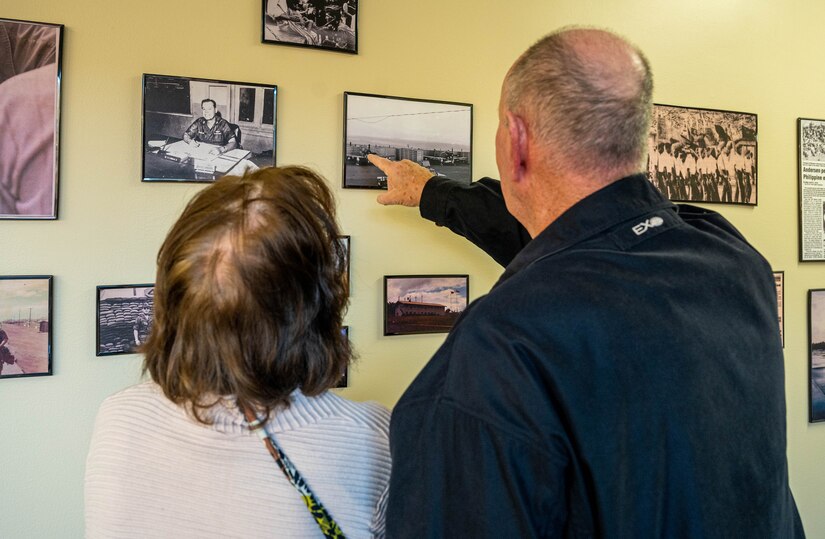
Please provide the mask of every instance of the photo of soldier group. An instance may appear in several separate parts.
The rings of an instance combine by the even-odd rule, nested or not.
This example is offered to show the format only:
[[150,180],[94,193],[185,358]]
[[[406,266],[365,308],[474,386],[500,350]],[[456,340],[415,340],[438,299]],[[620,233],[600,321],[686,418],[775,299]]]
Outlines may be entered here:
[[97,356],[135,353],[135,349],[145,341],[151,329],[153,320],[153,306],[154,284],[143,284],[139,285],[97,286]]
[[342,52],[357,53],[357,0],[263,0],[263,42],[304,46],[327,49]]
[[367,160],[371,153],[393,161],[409,160],[429,169],[434,176],[446,176],[452,179],[469,183],[472,177],[472,104],[435,101],[345,92],[344,97],[345,129],[344,136],[344,188],[386,189],[386,175]]
[[648,142],[648,177],[670,200],[753,205],[757,204],[757,118],[755,114],[664,105],[654,105]]
[[46,375],[51,375],[51,276],[9,276],[0,278],[0,378]]
[[825,121],[817,120],[800,119],[801,132],[800,143],[803,161],[825,162]]
[[384,276],[385,306],[385,328],[384,335],[398,335],[428,333],[447,333],[468,305],[469,275],[420,275],[418,276]]

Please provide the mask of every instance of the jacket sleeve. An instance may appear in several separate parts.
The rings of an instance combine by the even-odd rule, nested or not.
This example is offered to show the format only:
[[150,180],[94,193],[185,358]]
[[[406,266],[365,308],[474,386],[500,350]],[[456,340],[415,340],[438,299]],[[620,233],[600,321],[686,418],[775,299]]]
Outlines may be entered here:
[[484,251],[502,266],[506,266],[531,239],[525,228],[508,212],[503,198],[499,181],[489,178],[483,178],[469,185],[455,180],[441,177],[434,177],[428,181],[423,190],[419,208],[421,216],[466,238]]

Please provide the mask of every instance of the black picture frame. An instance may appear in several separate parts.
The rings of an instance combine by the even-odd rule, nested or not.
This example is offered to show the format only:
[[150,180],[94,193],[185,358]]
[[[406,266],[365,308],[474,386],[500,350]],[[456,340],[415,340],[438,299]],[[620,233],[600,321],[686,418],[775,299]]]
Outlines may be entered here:
[[818,193],[825,185],[825,120],[809,118],[797,118],[797,154],[799,262],[819,262],[825,260],[825,197],[821,197]]
[[[293,46],[353,54],[358,54],[358,0],[342,0],[322,2],[312,1],[262,0],[262,24],[261,43]],[[295,4],[297,9],[287,5]]]
[[[344,370],[343,374],[341,378],[335,387],[337,389],[344,389],[349,387],[349,364]],[[349,339],[349,326],[342,326],[341,330],[343,336],[347,339]]]
[[[253,168],[276,165],[277,101],[278,89],[276,85],[145,73],[142,78],[142,142],[141,177],[143,182],[212,182],[225,174],[240,175]],[[218,117],[218,128],[198,125],[208,110]],[[187,131],[194,134],[194,141],[191,145],[185,140]]]
[[[0,196],[0,220],[54,220],[58,218],[58,198],[60,170],[60,126],[62,91],[62,65],[64,26],[60,24],[0,18],[0,57],[12,57],[11,46],[19,48],[14,57],[23,60],[19,64],[10,62],[0,65],[0,83],[4,83],[0,98],[0,132],[15,132],[16,137],[0,136],[0,185],[22,185],[28,187],[14,192],[10,191]],[[16,28],[10,34],[9,29],[18,25],[26,28]],[[20,141],[25,141],[20,148]]]
[[378,168],[368,162],[366,156],[372,153],[394,160],[409,159],[428,168],[435,175],[449,177],[469,184],[472,180],[473,134],[473,105],[468,103],[351,92],[344,92],[344,126],[342,156],[342,184],[344,188],[367,189],[386,189],[386,177]]
[[138,344],[135,340],[134,333],[138,333],[138,339],[146,339],[153,321],[153,309],[154,283],[149,283],[137,284],[101,285],[96,287],[96,357],[133,354]]
[[825,421],[825,289],[809,289],[808,294],[808,312],[809,356],[808,360],[809,382],[809,422],[813,423]]
[[42,376],[49,376],[53,374],[52,360],[53,312],[53,275],[21,275],[19,276],[0,276],[0,294],[3,299],[0,303],[0,347],[0,379]]
[[[384,336],[438,333],[448,333],[469,302],[469,274],[431,274],[429,275],[384,275],[384,301],[383,306]],[[443,303],[437,302],[439,298],[447,298]]]
[[785,346],[784,315],[784,289],[785,291],[784,271],[779,270],[777,271],[773,271],[773,274],[777,298],[778,318],[779,328],[783,350]]
[[338,239],[344,248],[345,252],[345,259],[347,279],[348,291],[351,295],[352,290],[351,277],[351,235],[342,235],[338,237]]
[[[756,114],[736,111],[660,104],[654,104],[652,113],[648,138],[648,179],[672,201],[753,206],[758,205],[758,119]],[[675,156],[685,155],[681,163],[677,163]]]

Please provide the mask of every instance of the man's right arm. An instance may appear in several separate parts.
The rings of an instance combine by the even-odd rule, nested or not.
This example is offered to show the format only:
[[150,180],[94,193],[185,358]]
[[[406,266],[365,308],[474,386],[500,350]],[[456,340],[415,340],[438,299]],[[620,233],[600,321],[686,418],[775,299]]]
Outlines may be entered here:
[[410,161],[390,161],[375,155],[369,155],[367,159],[387,175],[388,191],[378,196],[378,202],[387,205],[402,205],[419,208],[422,216],[468,239],[488,254],[502,266],[506,266],[531,239],[529,233],[507,210],[499,182],[488,177],[469,185],[445,178],[436,177],[428,170]]
[[529,232],[508,212],[503,198],[499,181],[488,178],[483,178],[468,185],[458,181],[440,177],[433,177],[424,186],[419,206],[421,216],[464,237],[483,250],[502,266],[506,266],[531,239]]
[[195,137],[198,131],[198,125],[197,127],[198,122],[196,119],[185,131],[183,135],[183,140],[188,143],[195,141]]

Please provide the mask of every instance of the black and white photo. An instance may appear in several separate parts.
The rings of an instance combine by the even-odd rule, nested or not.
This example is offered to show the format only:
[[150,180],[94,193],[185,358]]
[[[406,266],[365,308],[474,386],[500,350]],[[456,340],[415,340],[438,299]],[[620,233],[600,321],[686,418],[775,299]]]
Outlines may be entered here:
[[825,120],[799,118],[797,122],[798,140],[798,200],[800,253],[799,258],[801,262],[818,261],[825,261]]
[[63,25],[0,18],[0,134],[0,219],[57,219],[59,163],[59,140],[62,43]]
[[775,284],[778,314],[778,321],[782,345],[783,349],[785,345],[784,334],[784,271],[774,271],[773,274]]
[[825,421],[825,289],[809,290],[809,354],[809,422]]
[[136,285],[110,285],[97,287],[97,356],[124,354],[130,354],[146,340],[151,330],[153,319],[154,284],[138,284]]
[[143,82],[143,181],[170,181],[211,182],[226,174],[239,175],[251,170],[275,164],[275,135],[277,119],[277,86],[271,85],[148,74],[144,74]]
[[[335,387],[340,389],[349,387],[348,379],[349,371],[349,366],[345,367],[345,368],[341,378],[338,383]],[[342,335],[345,339],[349,339],[349,326],[343,326],[341,332],[342,330]]]
[[0,378],[10,378],[52,375],[52,276],[0,276]]
[[384,276],[384,336],[426,333],[447,333],[460,315],[466,309],[468,302],[469,275],[412,275],[404,276]]
[[351,237],[348,235],[343,235],[338,238],[344,250],[346,259],[345,261],[346,267],[347,282],[348,286],[348,291],[351,293],[352,288],[351,283]]
[[750,205],[757,205],[757,115],[749,113],[655,104],[653,108],[648,143],[648,177],[671,201],[685,201]]
[[472,104],[434,101],[346,92],[344,96],[344,110],[345,118],[343,187],[348,188],[386,189],[386,176],[366,159],[370,153],[395,161],[407,159],[427,168],[436,176],[447,176],[453,179],[469,183],[472,177]]
[[358,47],[358,4],[357,0],[263,0],[263,16],[262,39],[264,43],[282,44],[324,49],[338,52],[357,53]]

